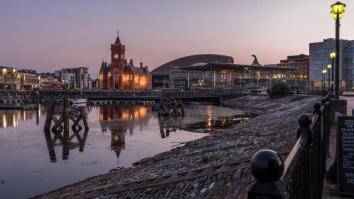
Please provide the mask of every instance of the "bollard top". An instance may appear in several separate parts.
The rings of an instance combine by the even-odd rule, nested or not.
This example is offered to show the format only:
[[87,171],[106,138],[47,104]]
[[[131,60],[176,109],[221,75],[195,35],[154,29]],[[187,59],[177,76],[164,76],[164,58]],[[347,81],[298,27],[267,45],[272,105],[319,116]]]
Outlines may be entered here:
[[303,116],[302,114],[298,120],[299,125],[302,127],[308,127],[310,126],[312,122],[308,114],[304,114]]
[[[325,104],[328,100],[326,99],[329,97],[326,97],[321,100],[321,104]],[[316,104],[317,104],[317,103],[316,102]]]
[[[314,109],[317,110],[318,110],[322,107],[321,106],[319,103],[315,103],[314,105]],[[323,102],[322,101],[322,103],[323,103]],[[325,102],[324,101],[324,103],[325,103]]]
[[263,149],[255,153],[252,158],[251,163],[251,172],[258,182],[267,183],[273,183],[279,180],[283,173],[284,169],[284,162],[280,155],[275,152],[275,151],[267,149]]

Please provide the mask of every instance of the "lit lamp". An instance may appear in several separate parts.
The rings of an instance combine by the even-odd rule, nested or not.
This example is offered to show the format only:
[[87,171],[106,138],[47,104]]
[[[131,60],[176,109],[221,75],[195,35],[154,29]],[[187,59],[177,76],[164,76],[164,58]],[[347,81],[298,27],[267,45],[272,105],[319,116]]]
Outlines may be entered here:
[[325,93],[324,91],[326,90],[325,78],[327,71],[328,70],[324,69],[322,71],[322,90],[321,88],[322,92],[323,96]]
[[331,65],[333,64],[328,64],[327,66],[328,76],[327,80],[328,84],[328,91],[331,92],[331,84],[332,86],[331,82],[331,78],[330,74],[333,74],[333,71],[331,70],[333,66]]
[[330,85],[331,83],[330,91],[333,96],[334,92],[334,87],[333,89],[334,83],[333,85],[334,81],[334,74],[335,64],[336,52],[331,52],[329,56],[330,56],[331,60],[331,63],[333,70],[332,69],[330,76],[331,74],[331,78]]
[[340,19],[342,19],[344,15],[346,5],[338,1],[338,2],[335,3],[331,5],[331,13],[332,17],[336,22],[336,35],[335,33],[336,39],[336,49],[335,54],[334,56],[336,61],[335,64],[335,80],[335,96],[338,100],[339,98],[339,56],[340,58],[339,49],[339,35],[340,23]]

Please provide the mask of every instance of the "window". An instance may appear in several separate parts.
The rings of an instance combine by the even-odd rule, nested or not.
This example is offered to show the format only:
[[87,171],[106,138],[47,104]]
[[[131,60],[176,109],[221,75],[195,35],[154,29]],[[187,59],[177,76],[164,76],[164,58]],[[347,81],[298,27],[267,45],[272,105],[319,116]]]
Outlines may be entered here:
[[318,49],[313,49],[313,54],[318,55],[328,54],[332,52],[333,51],[335,50],[332,48],[316,48]]
[[327,65],[329,62],[329,60],[327,59],[315,59],[313,62],[314,65]]
[[354,64],[354,59],[352,58],[345,58],[344,60],[344,64]]

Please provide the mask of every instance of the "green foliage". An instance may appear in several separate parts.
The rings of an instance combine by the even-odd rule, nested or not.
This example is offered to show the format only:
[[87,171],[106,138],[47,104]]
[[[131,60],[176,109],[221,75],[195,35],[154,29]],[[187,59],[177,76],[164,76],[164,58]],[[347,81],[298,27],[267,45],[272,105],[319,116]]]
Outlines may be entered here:
[[202,155],[201,158],[201,162],[204,163],[208,163],[209,161],[209,159],[207,155]]
[[271,88],[269,94],[271,98],[283,97],[289,94],[289,88],[287,84],[283,82],[276,82],[278,83],[274,83]]
[[209,156],[205,154],[203,154],[200,159],[200,160],[202,163],[206,163],[214,161],[218,161],[219,159],[217,155],[209,155]]

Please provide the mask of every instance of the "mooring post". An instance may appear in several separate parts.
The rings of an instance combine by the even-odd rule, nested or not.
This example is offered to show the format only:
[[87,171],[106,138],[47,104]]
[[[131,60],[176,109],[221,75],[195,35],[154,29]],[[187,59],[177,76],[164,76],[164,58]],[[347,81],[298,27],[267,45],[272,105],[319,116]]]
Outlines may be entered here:
[[54,110],[56,102],[56,99],[53,99],[51,105],[50,103],[49,108],[48,110],[46,119],[44,127],[44,131],[50,131],[50,128]]
[[264,149],[256,152],[252,158],[251,163],[251,170],[252,174],[256,180],[256,183],[252,185],[248,192],[248,199],[284,199],[286,192],[285,185],[279,180],[283,174],[284,168],[284,164],[283,160],[279,154],[272,150]]
[[36,123],[38,126],[39,122],[39,91],[36,91],[37,96],[37,100],[36,113]]
[[67,160],[68,159],[69,151],[68,141],[69,137],[69,118],[67,114],[67,106],[68,104],[67,99],[68,98],[64,97],[63,109],[62,116],[63,114],[64,128],[62,144],[63,142],[63,151],[62,158],[63,160]]

